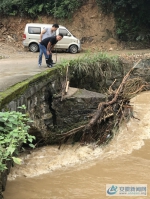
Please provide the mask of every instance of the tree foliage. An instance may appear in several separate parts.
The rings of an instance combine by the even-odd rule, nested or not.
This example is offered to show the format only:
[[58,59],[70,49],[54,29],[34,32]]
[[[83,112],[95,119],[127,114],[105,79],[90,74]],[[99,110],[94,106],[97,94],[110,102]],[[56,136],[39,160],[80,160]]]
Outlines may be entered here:
[[143,40],[149,40],[150,38],[149,30],[150,28],[150,11],[149,13],[150,7],[150,1],[148,0],[100,0],[96,0],[102,11],[106,13],[106,14],[110,13],[114,13],[114,14],[116,21],[116,32],[119,38],[126,41],[131,40],[138,40],[136,41]]
[[[115,17],[116,21],[116,33],[119,39],[126,41],[150,41],[150,35],[149,31],[150,27],[150,0],[96,0],[96,2],[102,11],[106,13],[106,14],[113,13]],[[84,0],[33,0],[0,0],[0,15],[17,15],[34,17],[38,17],[40,14],[51,15],[58,19],[70,18],[75,11],[83,5],[83,3],[88,2]]]
[[40,14],[54,15],[52,16],[59,18],[63,18],[70,17],[72,13],[82,5],[83,1],[83,0],[41,0],[6,0],[0,0],[0,12],[1,14],[10,15],[27,15],[32,17],[36,17]]

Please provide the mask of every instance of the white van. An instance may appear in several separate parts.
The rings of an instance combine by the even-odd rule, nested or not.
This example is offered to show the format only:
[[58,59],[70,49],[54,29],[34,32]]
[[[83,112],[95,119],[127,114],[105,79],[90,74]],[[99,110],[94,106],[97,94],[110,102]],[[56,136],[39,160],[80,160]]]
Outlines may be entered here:
[[[52,24],[47,24],[33,23],[30,23],[26,24],[23,36],[23,44],[25,47],[29,47],[29,50],[33,52],[35,52],[39,51],[39,43],[40,35],[41,31],[45,28],[54,25]],[[64,36],[62,40],[61,40],[55,45],[55,49],[65,50],[71,53],[76,53],[80,51],[81,49],[81,47],[80,40],[78,39],[74,36],[63,26],[59,25],[59,27],[56,32],[56,35],[60,33]]]

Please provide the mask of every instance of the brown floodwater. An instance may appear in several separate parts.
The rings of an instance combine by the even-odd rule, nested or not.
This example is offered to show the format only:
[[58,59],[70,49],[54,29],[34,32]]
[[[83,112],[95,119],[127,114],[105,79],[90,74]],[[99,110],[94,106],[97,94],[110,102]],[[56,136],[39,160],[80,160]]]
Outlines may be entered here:
[[113,139],[107,146],[99,147],[92,145],[81,147],[79,145],[71,146],[63,146],[59,151],[57,146],[48,146],[33,150],[31,154],[25,154],[21,156],[22,162],[20,166],[16,165],[12,169],[8,179],[6,190],[4,193],[4,199],[100,199],[111,198],[106,195],[106,184],[147,184],[147,189],[148,191],[147,196],[132,196],[134,197],[113,196],[114,199],[130,198],[139,199],[150,198],[149,190],[150,192],[150,145],[150,92],[144,92],[131,100],[131,102],[134,106],[134,116],[141,120],[132,119],[127,123],[122,125],[118,133],[116,133]]

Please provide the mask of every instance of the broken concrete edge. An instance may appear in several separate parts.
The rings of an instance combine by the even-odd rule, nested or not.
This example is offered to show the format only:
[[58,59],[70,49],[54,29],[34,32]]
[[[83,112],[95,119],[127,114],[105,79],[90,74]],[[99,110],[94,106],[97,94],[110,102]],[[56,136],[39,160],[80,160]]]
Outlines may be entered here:
[[0,173],[0,199],[3,199],[2,188],[2,173]]
[[0,199],[1,199],[5,198],[3,196],[3,192],[5,191],[7,182],[7,177],[10,172],[11,168],[13,164],[13,161],[11,160],[6,160],[6,163],[7,169],[3,170],[5,171],[0,172]]
[[79,89],[77,88],[70,87],[69,86],[68,91],[64,96],[64,100],[66,98],[68,98],[76,94]]
[[73,72],[74,70],[74,63],[77,62],[78,64],[79,60],[82,62],[85,60],[85,62],[87,57],[94,60],[96,63],[98,57],[100,56],[100,59],[108,58],[109,60],[113,62],[115,60],[110,58],[114,58],[118,60],[118,56],[111,56],[105,53],[99,52],[99,53],[92,55],[88,53],[83,57],[81,57],[76,60],[77,59],[69,60],[63,60],[65,61],[57,65],[57,67],[55,67],[49,70],[49,69],[25,80],[14,85],[10,87],[5,91],[0,92],[0,110],[8,103],[13,99],[19,96],[24,93],[25,90],[33,83],[40,80],[41,79],[47,78],[51,78],[52,75],[58,72],[59,75],[61,76],[65,76],[65,69],[67,66],[71,66]]
[[55,75],[60,75],[59,71],[60,69],[62,70],[61,66],[58,65],[57,67],[50,70],[49,69],[45,71],[40,73],[41,74],[34,75],[34,76],[27,79],[14,85],[10,87],[6,90],[2,92],[0,92],[0,111],[3,107],[4,109],[5,104],[9,103],[12,100],[23,94],[29,87],[29,86],[38,81],[38,82],[43,79],[45,80],[46,79],[51,78],[52,80],[54,74]]

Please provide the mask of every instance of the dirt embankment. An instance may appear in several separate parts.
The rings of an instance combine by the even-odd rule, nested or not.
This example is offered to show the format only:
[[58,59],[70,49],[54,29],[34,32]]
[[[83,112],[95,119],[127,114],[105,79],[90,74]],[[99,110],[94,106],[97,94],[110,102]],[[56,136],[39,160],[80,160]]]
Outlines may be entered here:
[[[16,53],[21,53],[27,55],[27,49],[24,49],[22,42],[22,37],[26,23],[32,22],[43,23],[53,23],[57,22],[57,23],[65,26],[77,37],[81,40],[82,44],[82,53],[86,50],[95,51],[103,51],[116,54],[124,54],[124,51],[130,55],[136,53],[142,54],[149,53],[149,49],[143,50],[141,46],[138,46],[130,44],[130,47],[127,43],[119,42],[117,39],[115,32],[115,22],[114,18],[112,14],[106,16],[99,10],[95,1],[96,0],[89,0],[74,14],[72,19],[63,21],[61,20],[55,19],[49,16],[39,16],[35,19],[24,17],[16,16],[12,16],[0,18],[0,59],[3,56],[8,57]],[[136,49],[141,49],[137,51]]]
[[55,19],[49,16],[39,16],[35,19],[28,18],[24,16],[25,17],[16,16],[2,17],[0,20],[0,42],[11,45],[11,46],[19,48],[23,48],[22,43],[22,37],[26,23],[32,22],[43,23],[53,23],[57,22],[59,24],[66,26],[70,31],[74,35],[81,40],[82,44],[82,48],[83,50],[87,49],[92,50],[103,50],[107,51],[112,50],[120,50],[125,48],[125,44],[118,42],[115,32],[115,23],[114,18],[112,14],[106,16],[99,10],[95,1],[96,0],[89,0],[74,14],[72,19],[68,20],[63,20]]

